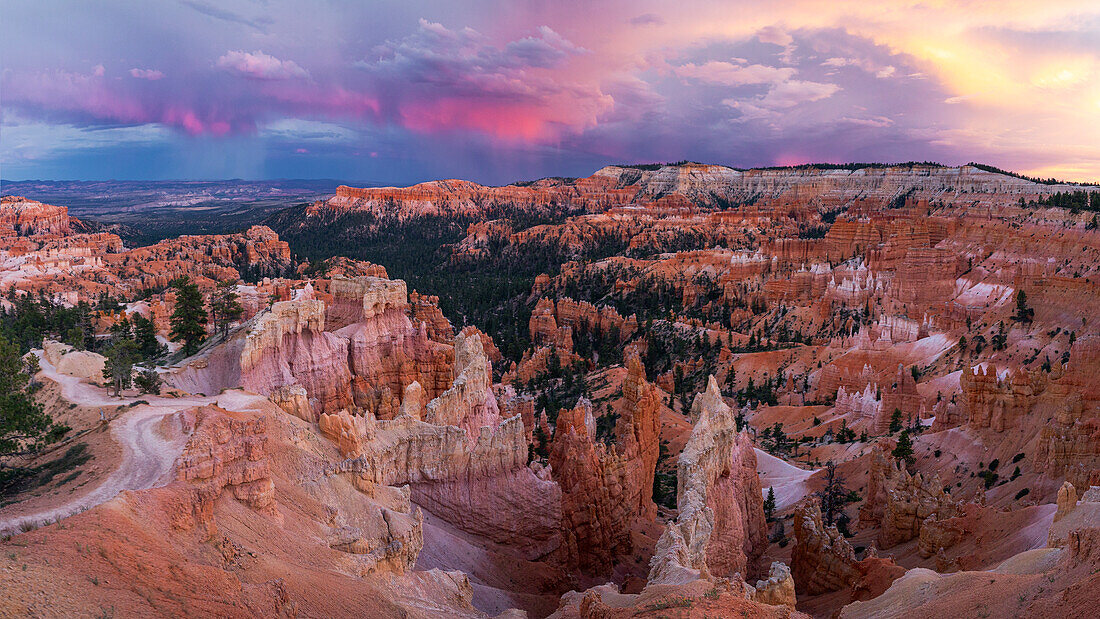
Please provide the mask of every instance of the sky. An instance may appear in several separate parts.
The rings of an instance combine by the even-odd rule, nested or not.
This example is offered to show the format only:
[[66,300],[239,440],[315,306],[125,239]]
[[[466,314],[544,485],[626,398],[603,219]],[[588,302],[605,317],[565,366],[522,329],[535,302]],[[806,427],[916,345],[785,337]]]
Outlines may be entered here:
[[291,1],[277,0],[148,0],[79,2],[1,0],[4,42],[0,56],[0,177],[7,179],[217,179],[322,178],[402,184],[438,178],[465,178],[493,185],[548,176],[584,176],[607,164],[688,160],[742,167],[822,162],[933,160],[953,165],[976,161],[1032,175],[1082,181],[1100,181],[1100,3],[1095,0],[997,1],[809,0],[774,1],[458,0]]

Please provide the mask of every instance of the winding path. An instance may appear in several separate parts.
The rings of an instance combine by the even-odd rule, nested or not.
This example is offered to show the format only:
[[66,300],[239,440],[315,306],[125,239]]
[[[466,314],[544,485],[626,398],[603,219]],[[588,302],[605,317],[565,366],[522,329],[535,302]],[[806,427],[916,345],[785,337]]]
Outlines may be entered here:
[[164,418],[177,412],[198,406],[215,403],[228,410],[243,410],[265,400],[262,396],[230,392],[214,397],[193,396],[177,398],[148,395],[115,398],[107,395],[105,389],[83,382],[79,378],[61,374],[46,360],[39,350],[35,352],[39,356],[42,375],[60,385],[63,399],[79,405],[113,407],[140,401],[146,402],[124,412],[110,423],[111,437],[124,448],[120,465],[94,489],[61,505],[31,513],[5,517],[0,509],[0,534],[16,533],[23,523],[43,524],[78,513],[107,501],[126,490],[139,490],[162,486],[170,481],[169,474],[188,437],[181,432],[170,439],[157,428]]

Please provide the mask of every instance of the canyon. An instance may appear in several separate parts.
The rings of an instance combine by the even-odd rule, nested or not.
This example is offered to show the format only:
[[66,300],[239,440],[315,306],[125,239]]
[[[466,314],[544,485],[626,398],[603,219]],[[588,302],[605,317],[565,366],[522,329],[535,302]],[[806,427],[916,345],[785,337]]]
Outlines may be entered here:
[[[4,196],[0,205],[0,305],[28,362],[32,396],[66,430],[52,442],[4,461],[32,480],[0,502],[2,615],[127,615],[495,617],[695,617],[1070,616],[1097,603],[1100,484],[1100,236],[1089,213],[1052,206],[1050,196],[1080,187],[1041,183],[978,165],[816,166],[748,170],[684,163],[604,167],[585,179],[550,178],[498,187],[447,179],[406,187],[338,187],[332,197],[286,208],[235,232],[169,238],[143,246],[33,197]],[[139,318],[150,320],[159,347],[131,371],[157,375],[157,393],[128,384],[117,397],[105,387],[119,344]],[[230,290],[241,310],[221,323],[205,317],[198,352],[186,356],[173,330],[190,283],[209,311]],[[87,318],[77,325],[28,320],[29,313]],[[41,475],[65,461],[64,474]]]

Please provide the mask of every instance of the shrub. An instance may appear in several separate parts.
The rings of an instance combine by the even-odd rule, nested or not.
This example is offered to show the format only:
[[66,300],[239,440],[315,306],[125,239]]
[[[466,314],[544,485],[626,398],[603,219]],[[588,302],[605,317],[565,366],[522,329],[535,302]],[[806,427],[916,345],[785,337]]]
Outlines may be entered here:
[[142,369],[134,379],[134,383],[139,389],[142,394],[150,394],[159,395],[161,391],[162,383],[163,382],[159,374],[154,369]]
[[984,470],[977,474],[980,477],[984,479],[984,484],[986,489],[990,489],[995,485],[999,477],[997,473],[988,470]]
[[1018,492],[1015,496],[1015,500],[1018,500],[1022,498],[1030,493],[1030,489],[1028,488],[1024,488]]

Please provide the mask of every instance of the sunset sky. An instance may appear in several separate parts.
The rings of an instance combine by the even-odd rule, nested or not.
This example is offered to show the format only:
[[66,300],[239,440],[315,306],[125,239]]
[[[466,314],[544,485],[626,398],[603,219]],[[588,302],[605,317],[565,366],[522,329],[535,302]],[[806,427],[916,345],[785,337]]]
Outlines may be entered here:
[[723,2],[410,0],[365,2],[256,0],[96,1],[3,0],[0,173],[4,179],[330,178],[399,184],[450,176],[496,184],[551,175],[583,176],[608,163],[692,160],[742,167],[819,162],[934,160],[953,165],[974,160],[1034,175],[1100,181],[1100,1],[997,1]]

